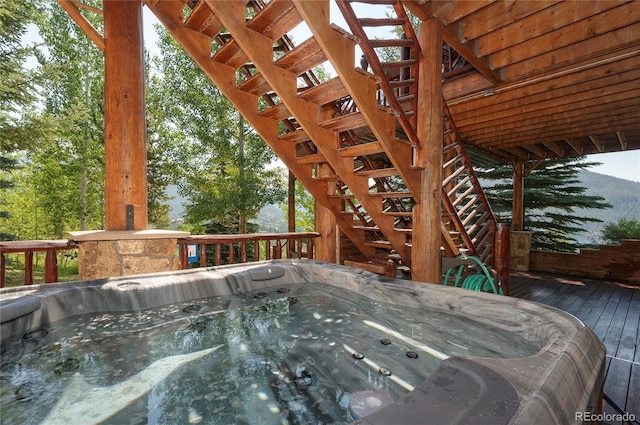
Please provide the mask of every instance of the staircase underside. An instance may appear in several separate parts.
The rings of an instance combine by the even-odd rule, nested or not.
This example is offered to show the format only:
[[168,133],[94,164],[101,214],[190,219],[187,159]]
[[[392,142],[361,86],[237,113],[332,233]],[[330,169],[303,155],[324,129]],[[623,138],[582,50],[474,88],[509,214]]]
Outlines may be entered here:
[[[421,49],[401,3],[387,2],[395,17],[382,20],[356,16],[349,1],[338,2],[351,28],[341,28],[331,23],[329,1],[279,0],[264,1],[194,0],[185,1],[155,0],[145,2],[189,54],[321,205],[332,212],[340,229],[365,258],[390,255],[408,267],[411,261],[413,207],[424,200],[419,199],[422,169],[414,164],[415,149],[420,142],[417,137],[418,60]],[[445,255],[454,256],[462,252],[477,255],[491,262],[493,238],[492,215],[471,168],[450,115],[446,115],[443,166],[442,205],[442,249]],[[402,29],[403,36],[386,40],[369,39],[363,27],[384,25]],[[288,34],[300,24],[306,24],[312,36],[295,44]],[[321,82],[313,71],[320,65],[331,66],[338,76]],[[358,44],[369,63],[354,66]],[[379,59],[380,49],[398,56],[394,59]]]

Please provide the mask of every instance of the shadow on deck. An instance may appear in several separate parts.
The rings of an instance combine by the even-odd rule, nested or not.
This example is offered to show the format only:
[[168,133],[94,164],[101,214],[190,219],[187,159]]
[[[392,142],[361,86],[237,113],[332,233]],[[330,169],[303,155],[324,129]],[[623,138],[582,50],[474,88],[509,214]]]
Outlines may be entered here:
[[[607,350],[605,365],[606,375],[604,389],[605,394],[626,411],[635,415],[636,420],[640,420],[640,287],[617,282],[610,282],[540,273],[511,272],[511,296],[538,302],[564,310],[578,318],[591,328],[604,344]],[[605,413],[616,414],[611,405],[605,403]],[[605,421],[604,424],[618,425],[628,423],[617,421]]]

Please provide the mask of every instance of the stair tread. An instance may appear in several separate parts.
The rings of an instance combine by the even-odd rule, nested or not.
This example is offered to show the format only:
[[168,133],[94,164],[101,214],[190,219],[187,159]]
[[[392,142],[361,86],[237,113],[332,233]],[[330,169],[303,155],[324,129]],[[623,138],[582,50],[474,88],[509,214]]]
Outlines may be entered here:
[[404,24],[405,20],[401,18],[360,18],[358,20],[363,27],[391,26],[400,26]]
[[213,60],[217,61],[236,68],[236,69],[249,62],[248,58],[244,52],[236,42],[232,39],[219,48],[213,56]]
[[299,143],[309,141],[310,139],[306,132],[303,130],[297,130],[295,131],[289,132],[285,134],[278,137],[279,140],[286,142]]
[[311,154],[299,157],[296,158],[297,163],[302,164],[313,164],[326,163],[327,161],[325,157],[322,154],[318,153],[316,154]]
[[327,60],[325,55],[315,39],[313,37],[300,44],[280,58],[275,63],[276,65],[296,74],[297,75],[301,74],[319,65]]
[[184,26],[193,30],[204,33],[208,29],[207,35],[213,36],[219,32],[223,27],[222,23],[214,15],[206,2],[199,2],[193,9],[191,13],[184,23]]
[[409,39],[399,39],[370,39],[369,42],[370,45],[375,48],[386,47],[409,47],[414,45],[416,41]]
[[354,157],[379,153],[384,152],[384,151],[380,143],[376,141],[342,148],[338,150],[338,154],[343,157]]
[[252,18],[247,25],[251,29],[274,39],[280,38],[303,20],[293,3],[289,0],[272,0],[266,3],[262,10],[259,11],[257,15]]
[[413,196],[410,192],[406,192],[402,191],[404,192],[379,192],[371,193],[370,195],[372,196],[386,198],[406,198],[413,197]]
[[321,84],[305,90],[300,93],[298,96],[306,101],[315,103],[319,105],[322,105],[346,96],[349,94],[339,77],[336,77]]
[[364,118],[360,112],[353,113],[339,116],[326,121],[320,123],[320,126],[334,131],[345,131],[363,127],[367,125]]
[[288,109],[285,104],[279,103],[264,110],[259,113],[259,115],[268,118],[279,120],[279,121],[292,116],[291,112]]
[[245,81],[238,85],[238,89],[260,96],[272,91],[271,87],[269,85],[261,73],[255,74]]
[[383,168],[381,169],[363,170],[355,172],[356,175],[367,176],[371,178],[380,177],[385,177],[394,176],[398,175],[398,171],[394,168]]

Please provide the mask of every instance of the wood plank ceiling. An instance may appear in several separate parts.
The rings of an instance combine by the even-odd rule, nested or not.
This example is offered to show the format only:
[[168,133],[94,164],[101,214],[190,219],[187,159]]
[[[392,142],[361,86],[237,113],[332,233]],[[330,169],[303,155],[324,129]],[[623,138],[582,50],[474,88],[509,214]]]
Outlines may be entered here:
[[444,85],[445,98],[459,131],[467,144],[509,160],[531,160],[640,149],[640,1],[606,0],[541,0],[533,1],[511,0],[423,0],[403,2],[405,6],[422,19],[439,19],[445,26],[445,40],[481,72],[475,72],[447,80]]

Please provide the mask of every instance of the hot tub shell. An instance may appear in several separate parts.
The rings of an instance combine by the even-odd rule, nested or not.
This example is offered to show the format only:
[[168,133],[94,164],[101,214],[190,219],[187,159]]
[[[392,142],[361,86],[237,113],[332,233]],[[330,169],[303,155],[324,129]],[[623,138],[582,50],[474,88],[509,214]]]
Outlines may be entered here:
[[414,390],[401,399],[372,414],[353,422],[360,424],[423,423],[516,424],[561,424],[580,423],[578,412],[600,412],[605,348],[593,332],[575,317],[551,307],[518,299],[474,292],[462,289],[393,279],[338,265],[308,260],[280,260],[274,261],[147,275],[0,289],[0,331],[2,345],[30,331],[71,316],[99,312],[135,311],[210,297],[257,291],[305,281],[338,286],[384,302],[440,310],[444,316],[450,312],[464,312],[466,317],[488,323],[536,343],[542,348],[534,355],[518,358],[454,357],[446,360]]

